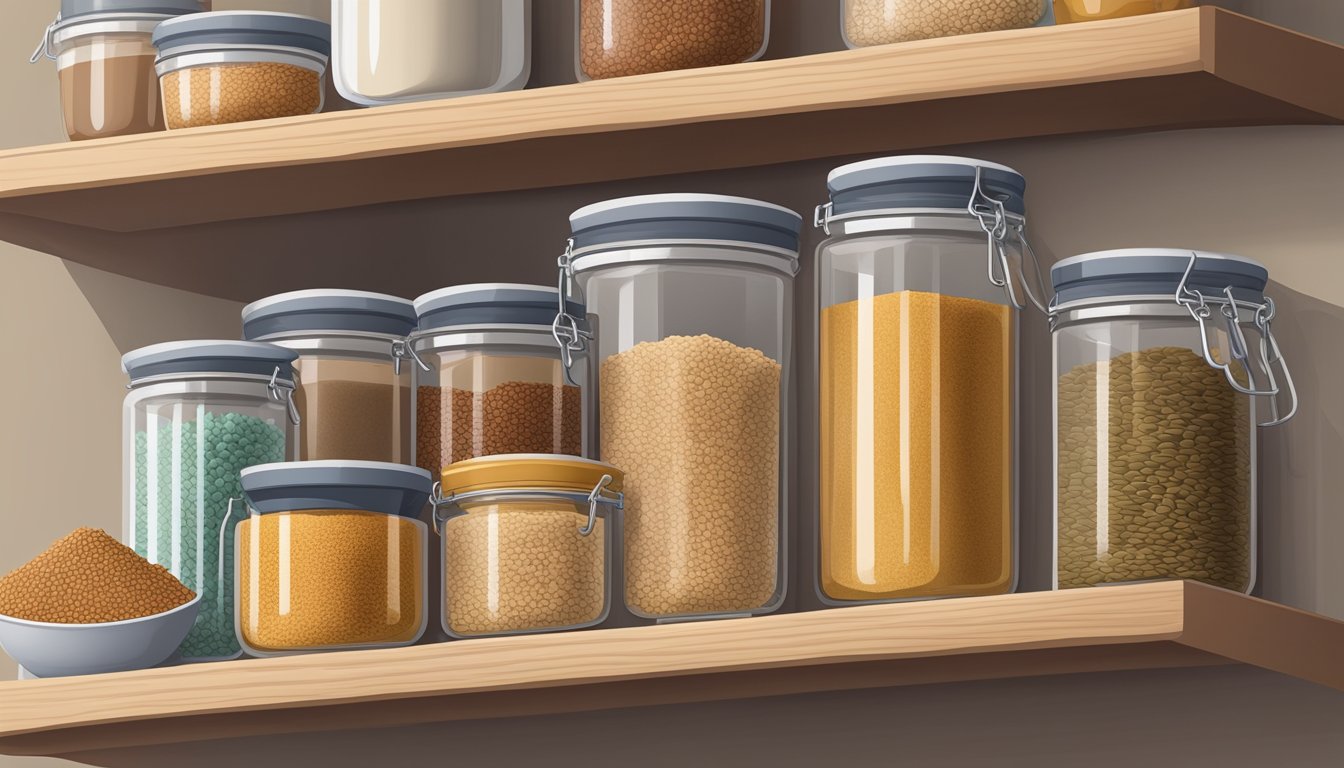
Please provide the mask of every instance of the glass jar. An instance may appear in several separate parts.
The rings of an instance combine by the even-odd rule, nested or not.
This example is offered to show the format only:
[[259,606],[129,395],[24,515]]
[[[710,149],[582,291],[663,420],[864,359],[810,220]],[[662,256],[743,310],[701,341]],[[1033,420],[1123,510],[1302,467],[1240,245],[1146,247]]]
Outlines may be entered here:
[[418,518],[433,488],[430,474],[418,468],[391,463],[331,460],[266,464],[241,471],[241,484],[249,515],[237,523],[237,638],[249,655],[268,656],[315,651],[406,646],[418,640],[426,629],[428,529]]
[[1052,319],[1055,381],[1055,587],[1066,588],[1166,579],[1191,579],[1240,592],[1249,592],[1255,583],[1257,538],[1256,471],[1256,425],[1282,424],[1296,412],[1296,394],[1270,327],[1275,303],[1263,294],[1269,277],[1264,267],[1246,258],[1180,250],[1138,249],[1087,254],[1063,260],[1051,269],[1057,295]]
[[160,79],[164,115],[168,129],[185,128],[318,113],[323,108],[325,89],[324,81],[330,50],[330,26],[322,20],[293,14],[237,11],[194,14],[165,21],[154,30],[153,42],[159,53],[154,67]]
[[[494,283],[449,287],[421,296],[414,302],[420,322],[408,345],[414,358],[415,438],[416,464],[437,475],[454,463],[478,456],[515,453],[584,455],[585,443],[582,388],[585,377],[581,370],[568,378],[552,328],[559,292],[546,286]],[[570,310],[582,316],[583,307],[571,303]]]
[[577,0],[576,41],[576,71],[580,80],[599,79],[673,70],[714,66],[752,61],[761,57],[767,48],[770,22],[770,0],[680,0],[673,2],[658,0]]
[[252,465],[285,460],[298,415],[292,402],[294,351],[263,343],[231,341],[186,341],[154,345],[128,353],[121,362],[130,379],[130,390],[125,399],[123,427],[124,515],[123,541],[147,560],[162,565],[202,598],[196,625],[181,646],[180,655],[190,661],[234,658],[241,654],[233,629],[233,535],[225,525],[230,499],[240,494],[239,471]]
[[298,381],[295,398],[302,421],[296,456],[301,460],[337,459],[411,463],[411,365],[403,365],[404,340],[417,323],[413,302],[393,296],[359,291],[322,289],[284,293],[249,304],[242,312],[245,339],[273,343],[300,353],[295,365]]
[[1029,290],[1019,271],[1025,246],[1025,179],[1011,168],[975,159],[938,156],[898,156],[865,161],[834,169],[828,179],[831,201],[817,210],[816,222],[829,237],[817,247],[820,429],[819,596],[827,604],[1011,593],[1016,581],[1016,388],[1018,373],[1018,313]]
[[332,0],[333,76],[338,92],[349,101],[367,106],[521,89],[530,76],[531,0],[401,0],[385,3],[378,0]]
[[156,51],[150,39],[157,24],[176,15],[210,10],[210,0],[62,0],[60,13],[48,29],[30,61],[35,62],[44,56],[56,61],[65,131],[74,140],[143,133],[163,129],[158,80],[154,67]]
[[622,508],[622,471],[600,462],[563,455],[515,454],[474,458],[453,465],[442,472],[442,497],[434,500],[436,529],[442,538],[442,629],[453,638],[572,630],[597,625],[607,618],[610,603],[612,514]]
[[1049,9],[1047,0],[841,0],[841,24],[844,41],[849,48],[855,48],[984,32],[1017,29],[1035,26],[1045,18]]
[[1060,24],[1127,17],[1181,9],[1186,9],[1195,7],[1194,0],[1053,0],[1056,22]]
[[[791,374],[793,279],[798,270],[800,216],[790,210],[759,201],[715,195],[673,195],[625,198],[587,206],[571,215],[572,239],[562,262],[562,283],[587,303],[597,348],[592,360],[600,458],[625,471],[624,544],[625,603],[638,616],[663,620],[749,615],[775,611],[786,592],[787,407]],[[556,330],[568,348],[586,346],[587,338],[572,332],[577,318],[561,313]]]

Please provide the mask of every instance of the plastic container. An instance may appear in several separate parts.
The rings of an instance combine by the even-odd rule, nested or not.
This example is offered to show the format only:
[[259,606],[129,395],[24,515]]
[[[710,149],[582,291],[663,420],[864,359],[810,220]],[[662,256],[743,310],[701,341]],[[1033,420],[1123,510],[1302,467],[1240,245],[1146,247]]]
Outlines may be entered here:
[[[453,463],[478,456],[515,453],[584,455],[585,435],[582,389],[585,378],[580,367],[573,378],[567,378],[560,348],[551,330],[558,303],[558,289],[532,285],[493,283],[449,287],[423,295],[414,301],[420,325],[408,344],[415,361],[415,463],[437,475]],[[582,316],[583,307],[570,303],[570,311]]]
[[411,366],[406,359],[404,339],[415,327],[416,315],[412,302],[397,297],[360,291],[322,289],[291,292],[262,299],[245,307],[242,313],[244,336],[249,340],[270,342],[298,352],[295,368],[298,378],[295,398],[302,420],[297,455],[300,460],[337,459],[411,463]]
[[125,401],[123,427],[124,517],[123,541],[151,562],[161,564],[201,597],[200,612],[179,653],[187,661],[235,658],[241,653],[233,631],[233,530],[225,526],[230,498],[240,495],[239,471],[255,464],[285,460],[298,416],[292,401],[294,352],[271,344],[234,341],[185,341],[153,345],[124,355],[122,363],[131,380]]
[[[601,459],[625,471],[624,546],[625,603],[638,616],[662,620],[751,615],[775,610],[786,591],[786,490],[794,276],[798,270],[800,216],[792,211],[761,201],[715,195],[674,194],[626,198],[583,207],[570,217],[573,235],[562,263],[562,280],[587,305],[596,338],[592,362],[598,386],[591,389],[600,419],[598,446]],[[556,319],[557,335],[571,348],[588,344],[572,332],[576,319],[563,314]]]
[[731,64],[755,60],[763,55],[768,45],[771,0],[577,0],[576,39],[575,45],[576,71],[580,80],[599,79],[656,72]]
[[210,0],[62,0],[59,15],[48,28],[30,60],[34,62],[44,57],[56,61],[65,131],[72,141],[155,131],[163,129],[158,78],[154,70],[156,51],[150,37],[159,23],[174,16],[210,10]]
[[317,113],[322,110],[325,89],[324,80],[330,53],[330,26],[324,21],[294,14],[242,11],[194,14],[172,19],[156,27],[152,40],[159,53],[154,68],[160,79],[164,114],[168,129],[184,128]]
[[848,47],[855,48],[976,33],[1034,27],[1045,19],[1049,10],[1048,0],[841,0],[841,25],[843,38]]
[[1263,293],[1269,277],[1263,266],[1242,257],[1170,249],[1138,249],[1087,254],[1060,261],[1051,271],[1057,295],[1052,318],[1055,380],[1055,587],[1066,588],[1166,579],[1190,579],[1246,593],[1255,584],[1257,539],[1256,425],[1282,424],[1297,411],[1296,392],[1271,330],[1275,303]]
[[468,459],[442,471],[442,498],[435,499],[435,523],[442,540],[443,631],[455,638],[573,630],[604,622],[610,607],[613,516],[623,506],[621,470],[599,462],[564,455],[516,454]]
[[531,0],[401,0],[385,3],[378,0],[332,0],[333,49],[333,76],[338,92],[349,101],[368,106],[521,89],[530,76]]
[[1015,588],[1016,570],[1018,314],[1028,295],[1019,271],[1025,239],[1024,177],[1007,167],[974,159],[938,156],[897,156],[837,167],[827,178],[831,201],[817,209],[816,222],[828,236],[817,249],[820,424],[819,570],[817,585],[822,602],[833,604],[1008,593]]
[[1195,6],[1194,0],[1053,0],[1056,22],[1060,24],[1127,17],[1181,9],[1191,8]]
[[433,483],[428,471],[392,463],[331,460],[267,464],[246,469],[240,475],[249,515],[237,524],[237,638],[250,655],[267,656],[327,650],[405,646],[416,642],[426,630],[428,527],[417,519],[429,497]]

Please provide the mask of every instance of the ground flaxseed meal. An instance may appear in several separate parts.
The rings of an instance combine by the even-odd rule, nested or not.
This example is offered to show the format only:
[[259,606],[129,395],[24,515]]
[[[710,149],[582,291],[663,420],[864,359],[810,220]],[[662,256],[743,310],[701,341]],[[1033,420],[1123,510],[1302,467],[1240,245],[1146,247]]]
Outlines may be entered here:
[[927,292],[904,291],[826,307],[821,311],[821,505],[820,509],[821,587],[829,598],[858,600],[1004,593],[1012,586],[1013,500],[1012,453],[1013,317],[1007,305]]
[[323,83],[320,74],[303,67],[284,63],[258,62],[200,66],[169,72],[161,77],[164,114],[169,128],[174,129],[316,113],[322,106]]
[[[1248,398],[1232,390],[1223,373],[1187,347],[1156,347],[1076,367],[1060,376],[1057,395],[1058,485],[1058,586],[1068,587],[1169,578],[1188,578],[1240,591],[1250,588],[1251,507],[1250,418]],[[1101,440],[1097,430],[1106,429],[1110,434]]]
[[295,404],[301,414],[299,448],[299,460],[323,460],[330,459],[376,461],[403,463],[409,450],[410,414],[410,386],[328,378],[299,385],[295,393]]
[[780,524],[779,479],[781,365],[757,350],[740,347],[720,338],[671,336],[659,341],[642,343],[606,359],[601,366],[601,459],[625,471],[625,593],[628,606],[647,617],[751,611],[768,605],[776,591]]
[[580,0],[579,39],[580,68],[588,78],[595,79],[744,62],[756,56],[766,41],[767,0]]
[[508,381],[480,393],[453,387],[420,386],[417,391],[416,418],[416,459],[418,465],[436,475],[452,463],[479,456],[518,453],[532,453],[582,455],[582,408],[580,387],[536,382]]
[[155,615],[189,603],[197,596],[163,567],[149,562],[101,530],[81,527],[57,541],[37,557],[0,579],[0,614],[24,620],[66,624],[88,624],[114,622]]
[[1046,12],[1046,0],[845,0],[843,16],[844,33],[850,45],[861,47],[983,32],[1031,27],[1039,22]]

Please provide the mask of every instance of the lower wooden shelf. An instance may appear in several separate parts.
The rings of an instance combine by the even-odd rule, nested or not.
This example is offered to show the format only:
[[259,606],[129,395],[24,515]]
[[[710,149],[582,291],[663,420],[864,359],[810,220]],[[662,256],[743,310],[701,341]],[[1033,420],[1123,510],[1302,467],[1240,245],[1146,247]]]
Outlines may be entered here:
[[544,714],[827,691],[1082,672],[1182,667],[1237,663],[1260,667],[1344,691],[1344,622],[1189,582],[1166,582],[1107,588],[869,606],[724,621],[474,640],[385,650],[347,652],[207,664],[87,677],[0,683],[0,754],[53,755],[232,737]]

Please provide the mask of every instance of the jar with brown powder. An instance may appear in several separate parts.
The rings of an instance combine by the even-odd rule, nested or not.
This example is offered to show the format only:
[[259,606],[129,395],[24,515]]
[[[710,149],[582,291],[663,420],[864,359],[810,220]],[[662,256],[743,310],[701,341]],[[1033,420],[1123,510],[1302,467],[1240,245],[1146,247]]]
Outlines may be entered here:
[[577,0],[576,69],[580,80],[600,79],[630,75],[731,64],[755,60],[763,55],[768,43],[771,0]]

